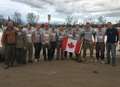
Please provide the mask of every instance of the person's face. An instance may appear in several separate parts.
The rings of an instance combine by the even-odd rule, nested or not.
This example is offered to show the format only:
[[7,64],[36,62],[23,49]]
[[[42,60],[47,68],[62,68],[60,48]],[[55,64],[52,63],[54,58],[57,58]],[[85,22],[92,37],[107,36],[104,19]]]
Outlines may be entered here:
[[39,30],[41,26],[40,25],[36,25],[36,29]]
[[98,26],[98,30],[101,31],[102,30],[102,26]]
[[55,32],[55,29],[53,27],[52,32]]
[[65,29],[62,27],[60,27],[60,31],[63,31]]
[[76,32],[79,31],[79,27],[78,29],[77,27]]
[[60,25],[60,29],[63,29],[62,25],[61,27]]
[[90,28],[90,24],[88,22],[86,25],[86,28]]
[[110,23],[108,23],[107,26],[108,28],[112,28],[112,24]]
[[27,26],[30,31],[31,27],[31,26],[29,25]]
[[49,29],[48,25],[44,25],[44,29],[47,30]]
[[19,31],[22,31],[23,29],[24,28],[20,26],[19,29]]
[[13,22],[8,22],[8,28],[13,28]]
[[45,26],[45,30],[48,30],[50,28],[46,27]]

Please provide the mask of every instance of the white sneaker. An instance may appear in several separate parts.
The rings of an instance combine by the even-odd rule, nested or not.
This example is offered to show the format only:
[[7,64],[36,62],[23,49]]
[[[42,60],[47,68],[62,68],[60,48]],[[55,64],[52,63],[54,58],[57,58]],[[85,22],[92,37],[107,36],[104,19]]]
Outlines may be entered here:
[[105,64],[105,61],[101,61],[101,64]]
[[96,58],[95,61],[95,63],[98,63],[99,62]]
[[37,63],[37,59],[35,59],[34,62]]

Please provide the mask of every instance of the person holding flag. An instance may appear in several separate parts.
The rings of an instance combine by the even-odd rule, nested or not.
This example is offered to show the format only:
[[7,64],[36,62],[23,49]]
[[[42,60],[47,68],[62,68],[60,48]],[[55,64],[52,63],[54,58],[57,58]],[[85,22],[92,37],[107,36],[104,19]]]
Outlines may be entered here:
[[[74,37],[73,30],[75,29],[71,28],[68,28],[67,35],[68,39],[74,39]],[[69,58],[72,59],[73,53],[71,52],[64,51],[65,54],[64,55],[66,58],[67,60],[67,53],[69,53]],[[72,44],[69,44],[69,47],[71,45],[72,47]]]
[[[80,39],[80,35],[78,31],[77,32],[75,32],[75,28],[73,28],[71,29],[71,28],[68,30],[69,32],[67,33],[67,37],[63,39],[62,47],[64,48],[64,51],[65,51],[66,55],[67,56],[67,53],[69,53],[69,57],[72,58],[73,54],[76,54],[77,60],[80,54],[81,48],[82,47],[82,44]],[[78,32],[78,33],[77,32]],[[78,35],[77,35],[78,34]]]
[[64,58],[64,47],[62,47],[63,45],[62,46],[63,42],[63,39],[66,38],[66,30],[65,32],[64,27],[61,26],[58,30],[57,33],[57,42],[56,40],[57,44],[57,53],[56,58],[58,61],[61,57],[62,61]]
[[80,46],[80,50],[79,53],[74,53],[76,54],[76,58],[78,62],[82,62],[81,56],[81,52],[82,48],[81,50],[83,43],[83,39],[81,35],[81,31],[79,27],[80,26],[76,26],[75,30],[73,31],[74,33],[73,32],[74,36],[74,39],[78,41]]

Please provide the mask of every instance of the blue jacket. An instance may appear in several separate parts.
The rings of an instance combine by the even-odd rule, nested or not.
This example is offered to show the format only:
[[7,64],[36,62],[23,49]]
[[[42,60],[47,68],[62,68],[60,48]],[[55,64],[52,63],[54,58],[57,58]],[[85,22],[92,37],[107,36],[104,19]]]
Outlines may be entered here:
[[118,42],[119,38],[118,30],[115,28],[113,28],[109,29],[109,27],[106,31],[106,33],[105,33],[107,37],[107,43],[114,43]]

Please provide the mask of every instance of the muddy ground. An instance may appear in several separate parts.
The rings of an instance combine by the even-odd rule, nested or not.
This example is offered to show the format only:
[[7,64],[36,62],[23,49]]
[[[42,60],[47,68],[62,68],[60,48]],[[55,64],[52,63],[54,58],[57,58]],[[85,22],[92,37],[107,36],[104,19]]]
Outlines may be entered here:
[[75,61],[70,60],[60,61],[62,60],[58,61],[46,62],[42,61],[39,63],[24,65],[20,65],[13,68],[11,68],[7,70],[3,69],[3,64],[0,64],[0,87],[120,87],[120,62],[119,58],[117,63],[118,63],[116,67],[112,67],[111,65],[101,64],[91,63],[85,64],[87,63],[78,63]]

